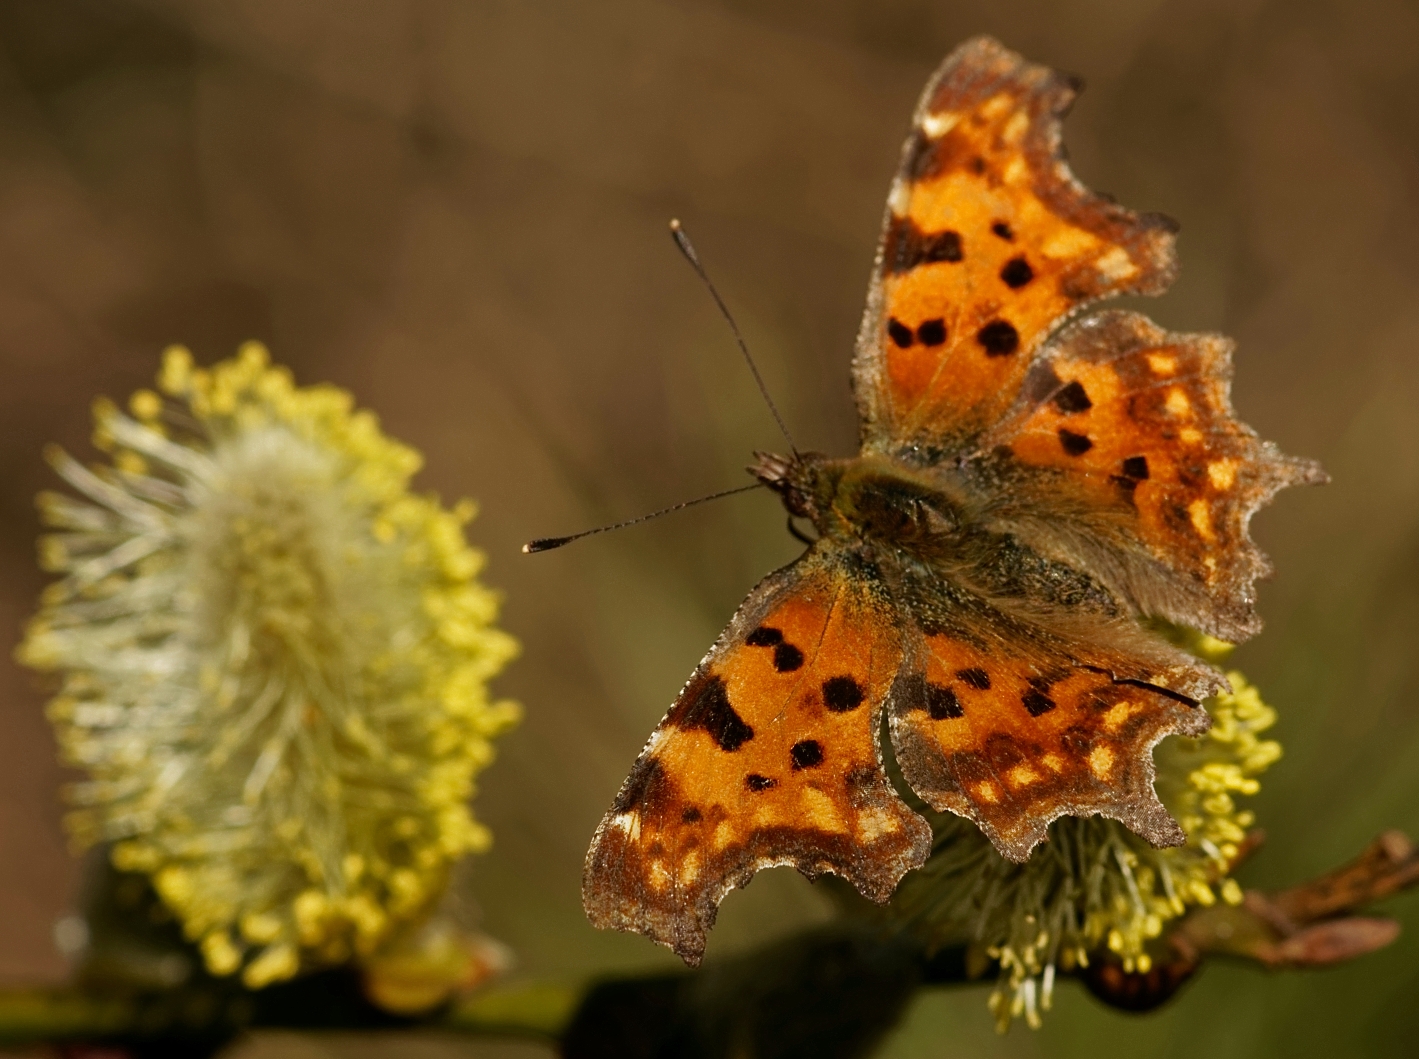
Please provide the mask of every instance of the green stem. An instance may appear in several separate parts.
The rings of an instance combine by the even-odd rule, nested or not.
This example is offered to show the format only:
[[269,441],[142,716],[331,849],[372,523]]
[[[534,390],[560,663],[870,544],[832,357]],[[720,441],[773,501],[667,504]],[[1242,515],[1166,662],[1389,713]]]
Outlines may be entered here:
[[0,991],[0,1047],[20,1047],[60,1040],[91,1039],[121,1035],[134,1029],[135,1010],[132,1004],[121,998],[103,998],[68,989],[21,989]]
[[328,990],[318,987],[323,995],[305,1005],[299,981],[290,985],[295,994],[279,1004],[266,1005],[262,994],[242,995],[179,990],[163,994],[108,994],[71,988],[0,990],[0,1048],[17,1048],[62,1041],[179,1038],[226,1039],[246,1029],[269,1027],[303,1030],[386,1028],[433,1028],[475,1037],[521,1038],[556,1041],[584,996],[585,987],[549,982],[529,982],[485,989],[421,1019],[395,1019],[353,1004],[334,1011],[328,1003]]
[[524,1037],[554,1041],[559,1039],[586,994],[586,987],[534,981],[485,989],[456,1002],[434,1021],[439,1028],[466,1035]]

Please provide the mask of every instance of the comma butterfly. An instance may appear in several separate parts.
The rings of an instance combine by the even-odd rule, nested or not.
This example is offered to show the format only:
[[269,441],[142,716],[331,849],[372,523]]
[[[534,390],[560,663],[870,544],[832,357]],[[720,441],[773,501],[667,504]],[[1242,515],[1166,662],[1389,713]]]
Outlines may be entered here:
[[1061,157],[1060,122],[1078,86],[982,37],[951,54],[925,88],[894,180],[851,373],[862,426],[858,457],[758,454],[750,471],[820,535],[803,555],[755,587],[656,729],[596,833],[587,857],[582,898],[593,924],[642,932],[696,965],[722,897],[765,867],[790,864],[808,876],[834,872],[878,902],[929,855],[932,830],[888,782],[878,738],[884,710],[904,781],[933,808],[973,819],[1005,857],[1022,863],[1058,816],[1103,814],[1162,847],[1186,840],[1153,791],[1152,747],[1167,734],[1199,735],[1210,723],[1199,701],[1227,686],[1222,675],[1148,629],[1153,616],[1236,642],[1258,631],[1253,584],[1269,567],[1247,533],[1250,515],[1285,485],[1326,480],[1316,463],[1285,457],[1234,417],[1229,400],[1231,341],[1215,335],[1169,334],[1135,312],[1077,313],[1108,295],[1163,292],[1176,275],[1173,222],[1127,210],[1079,185]]

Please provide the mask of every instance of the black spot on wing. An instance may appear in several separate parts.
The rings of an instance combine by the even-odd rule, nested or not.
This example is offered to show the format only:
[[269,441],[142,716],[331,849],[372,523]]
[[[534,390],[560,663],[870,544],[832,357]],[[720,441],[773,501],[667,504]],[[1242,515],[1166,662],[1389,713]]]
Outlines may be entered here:
[[815,767],[823,761],[824,756],[821,744],[814,740],[803,740],[793,745],[790,752],[792,767],[794,771]]
[[699,822],[702,818],[702,813],[697,807],[689,806],[682,811],[681,817],[682,823],[694,823]]
[[925,710],[933,721],[963,717],[964,713],[955,692],[949,687],[927,681],[923,674],[917,673],[904,679],[895,693],[908,710]]
[[923,235],[920,244],[919,264],[942,262],[960,262],[964,257],[961,237],[956,231],[948,230],[942,231]]
[[925,686],[926,705],[929,716],[934,720],[955,719],[965,715],[957,696],[951,687],[927,682]]
[[959,670],[956,675],[963,683],[977,690],[988,690],[992,687],[988,673],[978,666]]
[[944,344],[946,337],[946,330],[943,318],[935,318],[923,322],[917,329],[917,338],[926,346],[938,346]]
[[1053,398],[1053,402],[1060,413],[1068,415],[1086,411],[1092,407],[1092,403],[1081,383],[1077,379],[1064,386],[1056,392]]
[[1003,356],[1015,353],[1019,346],[1019,337],[1016,328],[1005,320],[995,320],[983,326],[975,337],[988,356]]
[[1014,234],[1009,224],[1003,221],[995,221],[991,227],[991,231],[998,237],[1006,241],[1013,241]]
[[855,679],[849,676],[835,676],[822,683],[822,692],[824,704],[829,711],[837,713],[849,712],[861,705],[865,698],[865,691]]
[[1069,455],[1075,457],[1082,455],[1090,450],[1093,446],[1092,440],[1086,436],[1068,430],[1061,427],[1058,432],[1059,440],[1065,452]]
[[912,345],[914,338],[914,332],[894,317],[889,319],[887,330],[892,340],[899,348],[907,348]]
[[781,630],[773,627],[761,626],[751,632],[744,642],[749,646],[760,647],[774,646],[782,642],[783,638]]
[[1139,483],[1149,478],[1149,469],[1146,457],[1140,455],[1123,459],[1121,467],[1122,474],[1110,477],[1130,504],[1134,502],[1134,494]]
[[888,275],[906,273],[920,265],[942,262],[960,262],[964,256],[960,234],[951,230],[929,233],[922,231],[910,217],[893,217],[889,224],[883,247],[883,268]]
[[747,789],[754,792],[761,792],[776,786],[777,781],[771,778],[758,774],[749,774],[745,776],[744,784]]
[[715,675],[701,676],[687,690],[680,703],[667,718],[668,723],[682,730],[704,730],[712,737],[720,748],[727,752],[734,752],[754,737],[754,731],[735,711],[729,700],[723,680]]
[[1022,703],[1031,716],[1037,717],[1055,708],[1057,704],[1038,687],[1031,687],[1022,695]]
[[780,672],[789,672],[797,670],[803,665],[804,659],[803,651],[786,641],[777,645],[774,650],[773,663],[776,670]]
[[1016,257],[1009,260],[1001,269],[1000,276],[1003,282],[1012,289],[1018,289],[1026,285],[1033,279],[1034,272],[1024,257]]

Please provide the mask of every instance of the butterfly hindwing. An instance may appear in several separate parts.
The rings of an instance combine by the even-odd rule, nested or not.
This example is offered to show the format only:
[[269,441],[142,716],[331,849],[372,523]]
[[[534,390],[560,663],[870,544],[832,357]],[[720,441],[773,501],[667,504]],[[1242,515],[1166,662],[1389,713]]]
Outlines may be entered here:
[[895,617],[868,570],[852,567],[846,559],[816,548],[756,587],[656,729],[592,841],[583,878],[583,901],[593,924],[637,931],[667,945],[692,964],[697,963],[721,898],[765,866],[792,865],[811,877],[826,871],[844,876],[868,897],[883,902],[905,872],[923,862],[930,848],[930,827],[904,804],[885,777],[877,737],[883,704],[902,657]]
[[1129,636],[1126,628],[1099,621],[1084,640],[1080,624],[1067,635],[996,610],[982,601],[958,632],[923,630],[908,635],[905,663],[889,711],[893,743],[905,782],[934,808],[973,819],[1004,856],[1022,863],[1059,816],[1100,814],[1118,820],[1157,846],[1181,844],[1185,837],[1153,792],[1152,747],[1167,734],[1197,735],[1208,728],[1208,717],[1197,700],[1225,686],[1216,673],[1176,651]]
[[1175,277],[1174,226],[1164,217],[1134,213],[1084,189],[1069,171],[1061,152],[1060,121],[1076,94],[1076,83],[983,37],[966,42],[947,58],[923,93],[892,189],[854,362],[854,384],[861,415],[864,447],[881,451],[911,446],[931,451],[969,436],[995,421],[1009,406],[1035,350],[1058,322],[1090,301],[1125,293],[1160,293]]
[[1229,399],[1232,342],[1220,336],[1169,334],[1135,312],[1107,312],[1079,321],[1054,338],[1031,368],[1015,410],[981,439],[979,454],[968,463],[975,480],[1005,483],[995,516],[1022,525],[1021,534],[1057,553],[1070,553],[1076,565],[1099,572],[1133,607],[1237,642],[1257,632],[1261,624],[1253,609],[1254,582],[1270,568],[1247,532],[1251,515],[1285,485],[1326,480],[1312,461],[1286,457],[1235,418]]

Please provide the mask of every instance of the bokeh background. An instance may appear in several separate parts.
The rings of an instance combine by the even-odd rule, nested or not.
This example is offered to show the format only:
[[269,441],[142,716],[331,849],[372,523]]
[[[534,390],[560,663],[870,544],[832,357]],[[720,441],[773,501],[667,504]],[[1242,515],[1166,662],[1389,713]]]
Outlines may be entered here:
[[[305,382],[333,380],[379,412],[389,432],[426,452],[425,488],[482,502],[473,530],[525,653],[499,685],[527,707],[477,799],[497,843],[467,877],[487,930],[516,949],[520,974],[574,977],[596,969],[668,966],[670,957],[641,939],[591,931],[579,912],[578,877],[587,840],[646,735],[750,584],[797,552],[773,496],[751,493],[535,558],[517,546],[739,483],[748,453],[780,441],[721,320],[666,236],[667,219],[681,216],[730,302],[801,445],[846,453],[856,437],[845,375],[888,182],[917,92],[938,60],[964,37],[987,30],[1034,59],[1083,75],[1089,84],[1065,131],[1076,170],[1089,185],[1181,220],[1182,279],[1147,310],[1170,328],[1225,331],[1240,340],[1234,399],[1246,419],[1289,452],[1322,458],[1335,484],[1283,496],[1255,525],[1280,572],[1260,597],[1269,628],[1237,658],[1280,710],[1285,755],[1255,803],[1270,839],[1242,881],[1280,886],[1344,859],[1387,825],[1419,830],[1419,11],[1411,0],[599,0],[5,0],[0,3],[0,644],[13,645],[43,580],[34,563],[33,493],[54,483],[38,457],[47,440],[86,453],[89,399],[147,385],[164,344],[185,342],[207,363],[258,337]],[[1161,1015],[1122,1017],[1067,984],[1043,1030],[995,1036],[979,989],[922,996],[884,1053],[894,1057],[1409,1055],[1419,1034],[1419,896],[1391,903],[1409,931],[1389,950],[1330,972],[1268,976],[1249,968],[1211,967]],[[79,874],[59,828],[58,769],[38,687],[4,652],[0,659],[0,981],[61,979],[50,925],[72,902]],[[784,868],[727,899],[710,955],[723,955],[826,914],[820,894]],[[537,1048],[440,1041],[362,1042],[267,1036],[247,1055],[543,1055]]]

